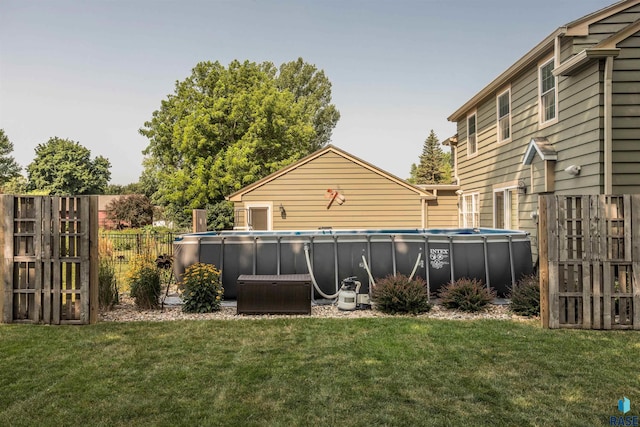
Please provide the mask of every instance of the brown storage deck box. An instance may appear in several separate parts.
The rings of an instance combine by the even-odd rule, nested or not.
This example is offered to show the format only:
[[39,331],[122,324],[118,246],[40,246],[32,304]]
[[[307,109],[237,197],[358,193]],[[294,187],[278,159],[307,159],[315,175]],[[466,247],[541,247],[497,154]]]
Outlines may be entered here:
[[309,274],[289,274],[287,275],[240,275],[237,280],[237,314],[311,314],[311,279]]

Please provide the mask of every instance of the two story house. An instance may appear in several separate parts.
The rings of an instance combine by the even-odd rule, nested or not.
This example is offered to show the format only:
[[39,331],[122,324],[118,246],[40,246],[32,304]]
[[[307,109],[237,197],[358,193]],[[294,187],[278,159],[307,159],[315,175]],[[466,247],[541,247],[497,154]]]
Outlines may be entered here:
[[457,134],[445,141],[451,146],[455,163],[455,173],[459,186],[459,225],[466,227],[489,227],[527,230],[536,239],[537,200],[538,194],[615,194],[640,193],[640,0],[624,0],[558,28],[447,118],[457,124]]

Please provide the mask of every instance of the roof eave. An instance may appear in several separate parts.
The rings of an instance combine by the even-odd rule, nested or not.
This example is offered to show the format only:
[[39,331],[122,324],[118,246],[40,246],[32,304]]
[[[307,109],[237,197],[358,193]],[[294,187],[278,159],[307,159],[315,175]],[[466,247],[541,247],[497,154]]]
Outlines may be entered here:
[[547,53],[554,45],[556,37],[564,35],[566,31],[566,27],[560,27],[548,36],[510,67],[500,75],[448,117],[448,121],[452,122],[456,122],[466,117],[466,113],[476,105],[510,81],[515,76],[522,72],[531,64]]

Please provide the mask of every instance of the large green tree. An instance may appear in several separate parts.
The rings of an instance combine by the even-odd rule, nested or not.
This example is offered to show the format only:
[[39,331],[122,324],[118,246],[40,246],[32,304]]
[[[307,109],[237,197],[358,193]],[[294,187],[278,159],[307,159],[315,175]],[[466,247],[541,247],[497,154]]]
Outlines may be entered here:
[[416,184],[448,184],[452,182],[452,169],[450,159],[450,153],[444,152],[434,131],[432,129],[429,135],[423,144],[423,148],[418,165],[412,164],[411,171],[411,175],[409,182]]
[[54,195],[70,195],[103,194],[110,177],[110,163],[108,159],[98,156],[92,159],[90,150],[76,142],[70,140],[53,137],[47,143],[38,145],[35,150],[36,155],[32,163],[27,166],[27,171],[30,190],[41,190]]
[[279,69],[269,62],[260,63],[232,61],[226,68],[218,62],[201,62],[194,67],[190,76],[176,83],[174,93],[167,97],[140,131],[150,141],[145,150],[144,169],[140,182],[145,188],[154,189],[153,200],[164,207],[179,222],[187,222],[191,209],[208,207],[220,203],[225,196],[301,158],[326,144],[339,117],[338,112],[331,103],[331,84],[323,72],[299,59],[282,65]]
[[20,176],[21,167],[19,165],[12,156],[8,155],[13,151],[13,145],[5,133],[3,129],[0,129],[0,189],[9,181]]

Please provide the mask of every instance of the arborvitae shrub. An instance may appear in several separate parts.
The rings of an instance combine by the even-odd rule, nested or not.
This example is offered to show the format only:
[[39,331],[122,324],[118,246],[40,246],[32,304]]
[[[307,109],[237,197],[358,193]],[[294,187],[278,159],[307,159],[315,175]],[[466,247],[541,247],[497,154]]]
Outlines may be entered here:
[[511,299],[510,308],[514,313],[526,316],[538,316],[540,313],[540,293],[539,278],[536,274],[525,276],[511,289],[509,297]]
[[496,296],[496,292],[492,289],[488,289],[480,280],[465,278],[461,278],[446,285],[440,290],[439,295],[440,301],[443,306],[450,309],[456,309],[468,312],[476,312],[485,309],[493,300]]
[[119,297],[116,279],[115,268],[112,259],[104,258],[100,258],[99,262],[98,283],[98,296],[99,308],[102,310],[111,310],[114,305],[118,303],[118,297]]
[[429,294],[425,281],[420,278],[411,280],[406,276],[399,274],[396,276],[390,275],[377,282],[373,290],[372,297],[376,309],[389,314],[416,314],[430,311],[432,306],[429,300]]
[[179,288],[182,292],[182,298],[183,302],[182,311],[192,313],[207,313],[219,310],[223,298],[224,290],[220,281],[220,271],[216,269],[213,265],[201,263],[197,263],[188,267],[185,271],[179,284]]

